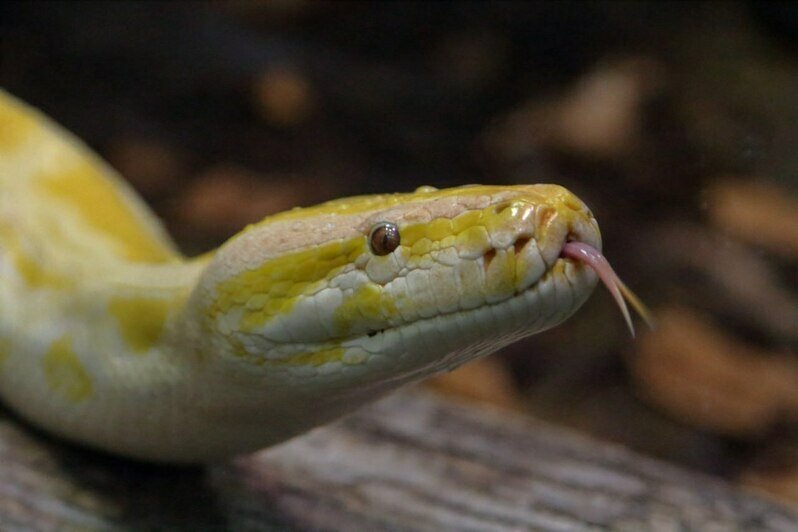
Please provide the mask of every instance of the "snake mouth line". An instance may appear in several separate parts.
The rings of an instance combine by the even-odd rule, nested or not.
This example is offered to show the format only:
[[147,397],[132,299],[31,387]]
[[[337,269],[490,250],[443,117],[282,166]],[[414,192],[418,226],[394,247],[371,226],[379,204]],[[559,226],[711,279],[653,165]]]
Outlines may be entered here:
[[[648,326],[653,328],[653,321],[650,312],[642,302],[620,279],[601,252],[590,244],[578,241],[563,242],[559,256],[536,281],[505,298],[491,303],[486,303],[470,308],[462,308],[417,319],[378,329],[372,329],[360,333],[308,343],[305,347],[311,349],[323,349],[338,346],[356,345],[365,339],[370,340],[387,333],[395,333],[403,329],[434,320],[459,315],[467,315],[482,311],[488,308],[513,304],[513,301],[539,289],[541,285],[557,275],[556,266],[563,261],[589,269],[595,273],[607,288],[616,302],[633,337],[635,332],[631,317],[626,302],[640,315]],[[558,311],[554,309],[550,314],[555,315]]]
[[305,343],[305,349],[312,351],[357,344],[365,338],[371,339],[383,334],[395,332],[421,323],[456,315],[465,315],[481,311],[488,308],[511,304],[515,300],[524,296],[530,292],[537,290],[541,285],[555,275],[555,266],[565,258],[560,257],[553,262],[547,270],[536,280],[524,288],[518,289],[512,294],[498,301],[488,302],[469,308],[460,308],[446,312],[442,312],[434,315],[398,323],[384,328],[368,330],[354,334],[331,337]]
[[524,288],[517,290],[511,295],[501,300],[490,303],[484,303],[478,306],[471,308],[459,309],[448,312],[443,312],[432,316],[421,318],[403,323],[398,324],[394,326],[370,330],[366,334],[354,335],[343,340],[344,342],[359,338],[367,337],[372,338],[390,331],[395,331],[426,321],[443,318],[459,314],[465,314],[503,305],[508,304],[517,298],[522,297],[529,292],[537,290],[542,283],[545,282],[555,274],[554,267],[560,260],[566,260],[561,256],[534,282]]
[[563,243],[559,256],[537,280],[529,285],[516,291],[511,295],[499,301],[483,304],[470,308],[462,308],[417,319],[378,329],[372,329],[356,334],[323,340],[306,344],[307,348],[325,349],[333,346],[343,346],[356,344],[365,339],[371,339],[387,333],[393,333],[421,323],[456,315],[466,315],[484,310],[488,308],[511,304],[515,300],[539,289],[541,285],[556,275],[556,265],[563,260],[592,270],[604,284],[615,300],[633,337],[636,333],[626,301],[640,315],[648,326],[653,328],[653,320],[650,312],[643,303],[620,279],[601,252],[590,244],[578,241],[568,241]]
[[[643,320],[649,328],[654,328],[654,320],[650,311],[642,301],[620,278],[609,263],[605,256],[597,248],[586,243],[574,240],[564,242],[561,250],[559,260],[571,259],[593,270],[608,290],[615,301],[633,338],[635,337],[634,325],[627,305],[627,301]],[[531,290],[535,290],[553,271],[553,264],[538,280],[507,298],[497,302],[481,305],[472,309],[462,309],[448,313],[442,313],[425,319],[433,319],[461,312],[468,312],[506,303],[519,296]],[[415,321],[393,327],[369,331],[367,337],[372,338],[388,330],[397,329],[422,320]],[[486,264],[493,256],[487,253],[485,258]],[[524,246],[529,239],[525,238],[520,247]],[[515,246],[517,252],[520,246],[516,241]]]

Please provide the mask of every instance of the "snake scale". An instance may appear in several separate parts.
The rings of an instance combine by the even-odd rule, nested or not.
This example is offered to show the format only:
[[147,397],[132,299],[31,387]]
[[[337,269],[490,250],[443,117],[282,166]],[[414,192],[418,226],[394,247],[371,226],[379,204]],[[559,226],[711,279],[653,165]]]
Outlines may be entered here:
[[601,276],[629,318],[620,293],[637,303],[603,259],[598,224],[588,208],[573,194],[557,185],[471,186],[440,190],[425,186],[412,193],[352,197],[276,214],[244,229],[216,250],[196,258],[183,258],[156,218],[127,184],[78,140],[31,107],[0,90],[0,395],[6,404],[35,425],[74,442],[138,459],[184,463],[208,461],[273,445],[345,414],[403,385],[445,371],[564,321],[582,305]]

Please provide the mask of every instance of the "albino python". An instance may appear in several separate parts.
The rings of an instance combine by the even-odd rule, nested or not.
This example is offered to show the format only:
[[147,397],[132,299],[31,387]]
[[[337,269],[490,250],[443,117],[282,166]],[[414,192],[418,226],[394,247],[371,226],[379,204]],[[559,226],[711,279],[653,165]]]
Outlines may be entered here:
[[557,185],[474,186],[440,190],[425,186],[412,193],[354,197],[274,215],[244,229],[215,251],[191,260],[181,256],[154,216],[121,178],[79,141],[33,109],[0,90],[0,395],[5,403],[32,423],[69,440],[139,459],[176,462],[208,461],[273,445],[349,412],[400,386],[455,367],[561,322],[581,307],[600,276],[616,297],[631,327],[621,293],[644,315],[645,311],[600,255],[600,231],[589,209],[569,191]]

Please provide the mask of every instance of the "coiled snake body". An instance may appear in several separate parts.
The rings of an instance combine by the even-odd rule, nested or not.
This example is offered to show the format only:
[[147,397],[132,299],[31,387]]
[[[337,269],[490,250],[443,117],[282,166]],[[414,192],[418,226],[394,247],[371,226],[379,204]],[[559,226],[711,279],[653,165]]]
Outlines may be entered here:
[[355,197],[277,214],[244,229],[217,250],[194,260],[182,258],[155,218],[126,184],[76,139],[31,108],[0,91],[0,393],[5,403],[35,424],[71,440],[116,453],[149,460],[183,462],[210,460],[271,445],[338,417],[402,385],[447,370],[565,320],[586,300],[602,271],[578,253],[600,258],[600,232],[590,210],[572,194],[558,185],[476,186],[439,190],[427,186],[413,193]]

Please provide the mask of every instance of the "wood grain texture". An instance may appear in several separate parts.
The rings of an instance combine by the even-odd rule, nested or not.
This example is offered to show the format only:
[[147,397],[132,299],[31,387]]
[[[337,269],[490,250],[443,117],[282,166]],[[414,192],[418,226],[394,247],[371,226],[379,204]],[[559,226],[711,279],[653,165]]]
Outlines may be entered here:
[[206,468],[174,468],[136,463],[64,445],[25,427],[7,413],[0,417],[0,529],[5,530],[156,530],[279,530],[289,528],[336,530],[589,530],[609,528],[619,530],[796,530],[798,517],[786,509],[725,484],[547,424],[498,411],[470,408],[417,392],[402,392],[340,422],[270,450]]

